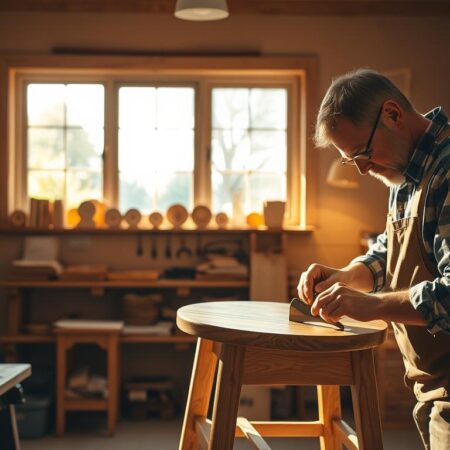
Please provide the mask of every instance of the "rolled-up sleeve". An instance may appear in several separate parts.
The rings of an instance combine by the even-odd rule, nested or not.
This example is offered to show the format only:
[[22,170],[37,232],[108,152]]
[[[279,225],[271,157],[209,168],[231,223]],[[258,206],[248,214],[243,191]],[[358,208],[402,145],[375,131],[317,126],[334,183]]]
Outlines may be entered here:
[[387,238],[386,231],[378,236],[376,242],[370,246],[366,254],[358,257],[352,260],[351,263],[363,263],[369,268],[372,273],[374,281],[372,292],[377,292],[383,289],[386,279],[387,244]]

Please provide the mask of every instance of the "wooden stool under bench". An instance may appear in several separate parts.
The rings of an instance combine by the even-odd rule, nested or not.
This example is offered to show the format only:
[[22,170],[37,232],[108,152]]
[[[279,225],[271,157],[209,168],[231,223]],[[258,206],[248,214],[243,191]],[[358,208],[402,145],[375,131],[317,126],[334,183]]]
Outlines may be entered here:
[[[57,377],[56,400],[56,435],[61,436],[65,433],[66,415],[66,411],[86,411],[105,410],[107,414],[108,433],[112,436],[114,434],[118,415],[119,366],[119,337],[121,330],[120,328],[113,329],[55,328],[57,339]],[[74,399],[66,397],[67,369],[67,353],[71,348],[78,344],[95,344],[106,352],[107,360],[106,375],[107,373],[108,397],[99,399]]]

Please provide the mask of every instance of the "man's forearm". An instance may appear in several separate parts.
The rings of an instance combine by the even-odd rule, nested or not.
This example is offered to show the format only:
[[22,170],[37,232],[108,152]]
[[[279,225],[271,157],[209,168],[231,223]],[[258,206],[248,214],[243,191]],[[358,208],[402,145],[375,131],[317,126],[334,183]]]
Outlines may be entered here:
[[388,321],[398,322],[410,325],[425,326],[427,323],[419,312],[415,310],[410,301],[408,290],[394,292],[375,295],[380,298],[379,311],[378,309],[377,318]]
[[348,278],[345,284],[354,289],[364,292],[372,292],[374,285],[374,280],[373,275],[370,269],[363,263],[358,262],[356,263],[350,264],[342,269],[341,270],[346,273]]

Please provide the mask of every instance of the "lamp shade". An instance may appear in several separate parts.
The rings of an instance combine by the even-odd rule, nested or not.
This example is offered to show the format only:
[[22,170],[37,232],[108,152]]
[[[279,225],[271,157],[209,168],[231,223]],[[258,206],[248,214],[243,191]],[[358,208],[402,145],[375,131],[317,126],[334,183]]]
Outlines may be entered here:
[[359,180],[358,178],[359,174],[356,167],[351,166],[347,165],[343,165],[339,159],[335,159],[329,169],[327,177],[327,183],[332,186],[336,187],[347,188],[355,188],[359,187]]
[[213,21],[227,18],[229,14],[228,8],[226,0],[177,0],[175,11],[175,16],[180,19],[195,21]]

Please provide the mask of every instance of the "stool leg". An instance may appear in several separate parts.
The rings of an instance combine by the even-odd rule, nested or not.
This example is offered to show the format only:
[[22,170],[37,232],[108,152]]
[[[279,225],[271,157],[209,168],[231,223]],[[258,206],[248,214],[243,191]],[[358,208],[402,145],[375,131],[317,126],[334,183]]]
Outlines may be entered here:
[[118,369],[118,335],[113,335],[108,338],[107,359],[107,368],[108,390],[108,406],[107,410],[108,432],[110,436],[114,435],[117,420],[118,398],[118,376],[119,378]]
[[320,438],[320,450],[341,450],[337,441],[336,437],[333,432],[333,419],[341,419],[341,410],[339,386],[335,385],[317,385],[319,416],[319,421],[323,423],[324,427],[324,434]]
[[65,431],[65,386],[66,382],[67,360],[65,340],[62,336],[58,336],[57,341],[57,370],[56,368],[57,375],[56,398],[56,432],[57,436],[63,436]]
[[213,351],[213,342],[211,341],[199,338],[197,341],[197,345],[186,407],[179,448],[181,450],[194,450],[198,448],[198,442],[195,429],[195,418],[207,416],[216,367],[217,365],[217,358]]
[[235,434],[237,413],[238,409],[241,390],[245,354],[246,348],[234,345],[222,344],[222,348],[217,378],[211,433],[209,446],[209,450],[232,450],[233,446]]
[[355,383],[351,387],[356,432],[358,438],[359,450],[382,450],[383,446],[381,425],[375,371],[373,356],[373,350],[369,349],[352,353],[352,365]]

